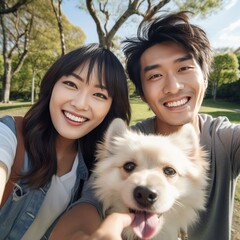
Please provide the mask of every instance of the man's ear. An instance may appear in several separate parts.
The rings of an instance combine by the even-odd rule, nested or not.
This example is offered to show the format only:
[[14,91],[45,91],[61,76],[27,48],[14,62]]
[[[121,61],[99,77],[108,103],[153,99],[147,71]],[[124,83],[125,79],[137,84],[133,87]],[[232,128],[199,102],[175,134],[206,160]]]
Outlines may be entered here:
[[208,80],[207,76],[204,76],[204,80],[205,88],[206,90],[208,86]]

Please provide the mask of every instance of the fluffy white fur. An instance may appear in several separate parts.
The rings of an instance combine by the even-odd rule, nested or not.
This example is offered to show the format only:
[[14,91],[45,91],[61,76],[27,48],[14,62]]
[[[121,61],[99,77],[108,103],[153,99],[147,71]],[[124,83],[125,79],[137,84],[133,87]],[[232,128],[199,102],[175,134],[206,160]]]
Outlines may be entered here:
[[145,135],[129,130],[122,120],[116,119],[112,123],[107,131],[104,142],[98,145],[97,157],[98,161],[94,170],[95,179],[94,184],[95,193],[99,200],[103,202],[103,207],[106,214],[113,212],[135,212],[135,219],[131,227],[126,228],[123,233],[123,238],[128,240],[139,239],[148,239],[177,240],[180,229],[186,229],[189,224],[191,224],[197,220],[197,211],[204,210],[205,196],[205,191],[207,183],[207,174],[208,164],[206,160],[206,154],[202,150],[199,144],[199,140],[193,128],[190,124],[186,125],[178,132],[167,136],[157,135]]

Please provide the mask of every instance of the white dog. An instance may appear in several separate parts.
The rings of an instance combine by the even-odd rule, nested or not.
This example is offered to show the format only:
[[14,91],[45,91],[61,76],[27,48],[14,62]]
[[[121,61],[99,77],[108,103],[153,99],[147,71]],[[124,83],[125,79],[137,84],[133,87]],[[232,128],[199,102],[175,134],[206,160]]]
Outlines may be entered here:
[[[127,228],[123,231],[123,239],[133,240],[138,239],[149,239],[174,240],[178,239],[179,232],[185,232],[188,225],[191,224],[197,220],[197,211],[204,210],[205,198],[205,193],[207,182],[207,174],[208,164],[206,160],[206,154],[201,148],[199,144],[199,140],[192,125],[188,124],[184,126],[181,130],[168,136],[156,135],[145,135],[129,130],[123,121],[119,119],[115,119],[112,123],[107,131],[104,142],[99,144],[97,154],[97,162],[94,171],[95,180],[93,184],[97,198],[103,203],[103,207],[106,214],[114,212],[131,212],[135,214],[135,218],[131,226]],[[183,239],[188,239],[182,236]]]

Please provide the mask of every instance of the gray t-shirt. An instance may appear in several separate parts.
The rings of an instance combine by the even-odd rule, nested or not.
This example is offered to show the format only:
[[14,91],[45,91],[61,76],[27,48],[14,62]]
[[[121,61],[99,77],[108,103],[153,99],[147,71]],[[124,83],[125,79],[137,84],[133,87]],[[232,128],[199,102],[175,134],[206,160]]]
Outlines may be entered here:
[[[213,118],[209,115],[203,114],[199,114],[200,126],[201,133],[200,134],[200,143],[210,154],[209,160],[210,162],[209,181],[209,185],[207,193],[207,198],[206,211],[201,212],[200,215],[199,222],[188,229],[189,239],[192,240],[231,240],[231,229],[235,190],[237,179],[240,173],[240,124],[231,124],[226,117]],[[146,134],[154,134],[154,116],[138,123],[134,126],[132,128],[140,131]]]

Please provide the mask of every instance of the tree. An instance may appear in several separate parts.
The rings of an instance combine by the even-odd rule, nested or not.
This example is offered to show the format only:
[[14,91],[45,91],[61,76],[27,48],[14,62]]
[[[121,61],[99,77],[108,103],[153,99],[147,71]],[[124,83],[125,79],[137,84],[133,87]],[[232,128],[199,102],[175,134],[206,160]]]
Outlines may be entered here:
[[223,54],[215,55],[214,59],[213,68],[211,73],[210,74],[210,79],[212,86],[212,94],[214,101],[216,100],[218,87],[219,88],[222,84],[231,83],[236,81],[239,79],[238,60],[236,55],[232,53],[227,53]]
[[[33,20],[33,16],[30,12],[22,11],[22,8],[16,11],[15,13],[11,13],[6,15],[0,15],[0,22],[2,37],[2,52],[4,63],[4,70],[2,82],[3,82],[2,87],[2,103],[9,103],[11,81],[12,77],[19,71],[26,57],[28,52],[29,42],[29,37],[32,27]],[[12,59],[15,53],[17,56],[17,60],[16,65],[12,68]]]
[[[1,0],[0,5],[0,14],[5,14],[12,13],[16,12],[19,8],[27,4],[28,3],[29,3],[33,0],[23,0],[13,1]],[[10,1],[10,6],[9,4]]]
[[3,57],[4,56],[0,55],[0,89],[2,89],[2,81],[4,69],[3,67],[4,65],[3,61]]
[[208,13],[221,6],[224,0],[181,0],[183,1],[175,0],[146,0],[148,1],[140,0],[118,1],[114,0],[85,0],[85,6],[83,2],[80,7],[87,10],[93,19],[96,25],[96,28],[99,40],[99,43],[109,49],[114,46],[114,37],[118,31],[127,20],[134,15],[140,17],[142,21],[147,21],[158,13],[160,9],[167,6],[171,3],[179,9],[192,11],[196,14],[201,13],[204,17]]
[[57,4],[55,4],[54,0],[51,0],[52,9],[53,9],[58,25],[59,32],[61,44],[62,55],[64,55],[66,50],[65,43],[64,33],[63,28],[62,17],[62,13],[61,8],[62,0],[57,0]]
[[[14,13],[0,16],[3,21],[0,27],[0,49],[4,52],[5,60],[4,59],[5,73],[0,80],[3,82],[2,87],[2,96],[3,102],[9,102],[10,89],[12,79],[14,79],[14,87],[17,88],[27,90],[32,86],[31,81],[35,81],[37,89],[44,74],[49,67],[62,53],[61,40],[55,37],[59,34],[57,26],[57,20],[52,9],[50,0],[39,0],[37,1],[33,1],[27,5],[22,6],[19,10]],[[66,49],[69,51],[83,44],[86,37],[80,27],[73,26],[63,14],[61,18]],[[24,31],[24,28],[30,19],[32,15],[31,29]],[[31,69],[32,73],[32,77],[30,79],[29,74],[25,74],[26,69]],[[22,60],[21,64],[16,64],[18,60]],[[23,66],[26,59],[28,66]],[[22,76],[26,76],[28,79],[24,79]],[[22,67],[23,67],[23,71],[19,72]],[[26,44],[24,46],[24,40],[26,40]]]

